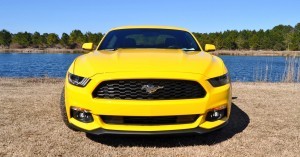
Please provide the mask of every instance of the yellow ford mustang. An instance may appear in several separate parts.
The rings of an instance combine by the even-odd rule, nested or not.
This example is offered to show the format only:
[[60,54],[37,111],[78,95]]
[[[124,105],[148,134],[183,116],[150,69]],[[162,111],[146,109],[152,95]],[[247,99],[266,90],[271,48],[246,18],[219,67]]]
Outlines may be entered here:
[[215,45],[205,44],[205,52],[192,34],[184,29],[172,27],[152,26],[131,26],[129,27],[118,27],[108,32],[94,51],[92,42],[83,44],[83,49],[92,51],[76,58],[68,70],[64,88],[61,99],[61,109],[64,122],[69,128],[93,134],[160,134],[183,133],[206,133],[223,127],[227,122],[230,114],[231,102],[231,85],[227,69],[220,58],[206,52],[215,50]]

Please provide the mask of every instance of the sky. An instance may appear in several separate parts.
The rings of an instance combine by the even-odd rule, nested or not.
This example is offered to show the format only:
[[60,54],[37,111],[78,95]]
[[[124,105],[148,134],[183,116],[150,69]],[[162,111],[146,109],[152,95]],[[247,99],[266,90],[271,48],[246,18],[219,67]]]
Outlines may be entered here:
[[279,24],[295,26],[300,20],[300,0],[205,0],[207,1],[199,0],[84,0],[4,0],[0,0],[0,30],[5,29],[13,33],[28,31],[32,33],[36,31],[43,33],[56,33],[60,35],[64,32],[69,33],[76,28],[84,32],[89,31],[95,33],[99,32],[104,33],[114,27],[128,25],[164,25],[181,27],[186,28],[193,32],[208,33],[229,30],[237,30],[250,29],[248,30],[270,29]]

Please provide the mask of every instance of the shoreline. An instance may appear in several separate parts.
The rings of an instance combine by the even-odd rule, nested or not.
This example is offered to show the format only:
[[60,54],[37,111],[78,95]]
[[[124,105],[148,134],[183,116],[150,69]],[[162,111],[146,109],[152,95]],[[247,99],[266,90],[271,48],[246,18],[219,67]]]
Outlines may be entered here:
[[[220,55],[239,56],[300,56],[300,51],[281,51],[261,50],[216,50],[218,51],[210,52],[214,55]],[[6,49],[0,48],[0,53],[25,53],[23,54],[30,53],[48,53],[52,54],[61,53],[83,53],[85,52],[81,49],[68,49],[50,48],[40,49],[36,48],[32,48],[16,49]]]
[[69,49],[61,48],[63,49],[55,48],[44,48],[46,49],[32,48],[16,49],[6,49],[0,48],[0,53],[48,53],[52,54],[61,53],[81,53],[85,52],[81,49]]
[[218,50],[216,51],[211,53],[215,55],[221,55],[238,56],[300,56],[300,51],[280,51],[262,50]]

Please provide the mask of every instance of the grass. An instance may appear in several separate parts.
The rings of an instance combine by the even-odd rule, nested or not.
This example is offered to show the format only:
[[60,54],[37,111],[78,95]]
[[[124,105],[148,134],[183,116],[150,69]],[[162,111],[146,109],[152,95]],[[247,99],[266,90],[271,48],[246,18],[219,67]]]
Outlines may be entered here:
[[285,67],[284,74],[282,78],[282,81],[285,82],[298,82],[300,81],[299,77],[300,79],[300,58],[298,57],[293,56],[291,57],[286,57]]
[[[300,56],[300,51],[281,51],[263,50],[218,50],[210,53],[217,55],[224,55],[243,56]],[[69,49],[61,48],[63,49],[53,48],[47,48],[43,49],[33,48],[19,48],[14,49],[12,48],[10,49],[0,48],[0,53],[81,53],[85,52],[81,49]]]
[[174,136],[91,136],[81,132],[74,132],[66,128],[61,119],[59,108],[59,101],[60,95],[63,85],[63,79],[20,79],[0,78],[0,107],[2,110],[0,116],[0,156],[87,156],[91,155],[96,156],[273,156],[299,156],[300,150],[300,127],[299,118],[300,104],[298,98],[300,94],[300,83],[233,83],[233,95],[238,97],[234,102],[232,115],[229,123],[223,130],[204,135]]
[[281,51],[263,50],[216,50],[218,51],[212,52],[212,54],[219,55],[224,55],[241,56],[300,56],[300,51]]

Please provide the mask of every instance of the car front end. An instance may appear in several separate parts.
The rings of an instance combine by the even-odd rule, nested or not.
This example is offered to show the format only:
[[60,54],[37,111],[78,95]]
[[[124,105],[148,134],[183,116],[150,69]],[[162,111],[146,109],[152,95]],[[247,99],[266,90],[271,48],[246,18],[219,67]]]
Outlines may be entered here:
[[[200,46],[195,48],[191,51],[175,48],[168,49],[162,48],[134,48],[130,47],[114,49],[99,49],[101,42],[96,51],[80,56],[74,60],[67,73],[63,95],[63,108],[67,124],[74,129],[94,134],[160,134],[183,133],[206,133],[221,128],[228,122],[231,106],[231,86],[228,72],[222,60],[218,57],[212,55],[203,51]],[[127,30],[128,28],[116,29],[119,30]]]

